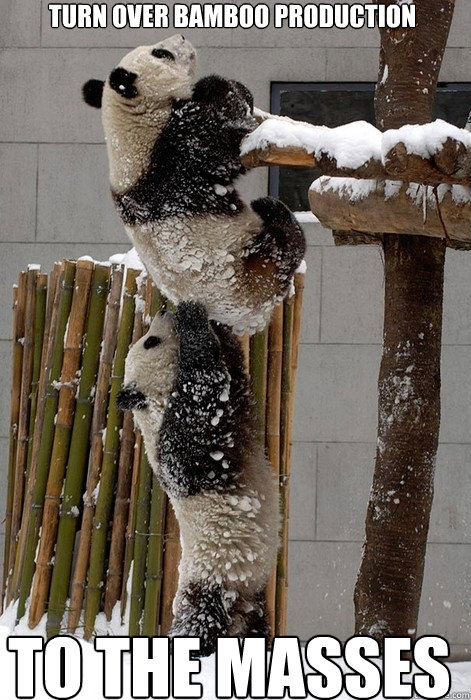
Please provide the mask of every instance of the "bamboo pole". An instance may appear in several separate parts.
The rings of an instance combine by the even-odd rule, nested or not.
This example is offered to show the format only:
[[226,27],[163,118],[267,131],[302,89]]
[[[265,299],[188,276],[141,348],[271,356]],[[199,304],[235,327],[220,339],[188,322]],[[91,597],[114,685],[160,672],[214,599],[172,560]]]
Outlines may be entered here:
[[265,447],[266,417],[267,367],[268,328],[256,334],[251,338],[250,359],[250,375],[252,392],[256,402],[256,409],[257,431],[260,443]]
[[[139,636],[141,632],[141,620],[143,616],[146,587],[146,570],[148,549],[150,545],[149,535],[152,483],[152,473],[145,450],[141,450],[139,473],[135,527],[132,581],[130,603],[129,628],[128,636]],[[153,286],[151,278],[147,277],[145,316],[149,320],[162,305],[162,297]],[[150,596],[148,600],[149,611],[147,617],[147,627],[150,625],[151,608],[158,603]],[[154,511],[159,508],[157,501],[154,505]],[[155,588],[149,595],[156,592]],[[158,512],[153,514],[158,518]]]
[[[130,497],[126,530],[124,550],[124,560],[122,576],[120,614],[123,622],[129,617],[128,592],[130,593],[132,578],[132,564],[134,553],[135,527],[137,512],[137,499],[142,445],[142,438],[140,433],[136,429],[134,447]],[[145,303],[145,285],[141,275],[138,279],[138,297],[139,302],[136,306],[133,335],[134,342],[143,335],[144,328],[143,324],[144,316],[142,308]]]
[[29,580],[34,571],[29,614],[29,627],[34,628],[40,621],[44,613],[46,600],[48,596],[54,550],[56,542],[61,494],[69,451],[75,407],[75,397],[77,389],[77,378],[80,368],[83,338],[87,313],[89,293],[94,264],[86,259],[77,262],[72,302],[64,345],[62,369],[58,386],[59,391],[57,415],[42,517],[41,534],[35,569],[33,560],[30,555],[31,568],[29,572],[24,566],[22,587],[18,615],[23,614],[26,597],[29,593]]
[[152,492],[148,544],[144,611],[142,629],[142,635],[151,637],[158,633],[159,617],[162,588],[164,541],[166,510],[166,496],[155,475],[152,475]]
[[175,515],[173,508],[169,499],[167,499],[166,526],[166,531],[164,539],[164,558],[162,588],[162,594],[160,614],[160,626],[159,635],[166,636],[169,630],[173,620],[173,613],[172,608],[173,602],[178,586],[178,568],[181,555],[181,551],[178,522]]
[[129,636],[141,636],[141,620],[144,607],[146,564],[146,558],[148,545],[150,509],[150,496],[152,485],[152,473],[144,449],[141,449],[138,486],[137,494],[134,549],[129,622]]
[[81,614],[90,554],[90,548],[97,490],[99,485],[103,454],[103,432],[106,422],[109,388],[113,358],[116,346],[123,276],[123,267],[112,267],[110,290],[107,302],[102,343],[96,387],[91,430],[91,440],[88,477],[86,491],[84,497],[84,506],[78,550],[71,584],[70,603],[68,622],[68,632],[73,634],[78,626]]
[[[27,464],[31,386],[33,372],[34,350],[34,315],[36,280],[38,273],[37,269],[28,269],[26,284],[26,295],[24,325],[23,354],[20,401],[18,422],[16,463],[13,493],[13,504],[9,556],[10,560],[9,568],[14,570],[23,509],[23,504],[25,488],[25,476]],[[7,600],[11,601],[11,594]]]
[[292,348],[291,363],[291,397],[289,417],[289,464],[291,461],[292,436],[294,416],[294,406],[296,379],[297,375],[299,350],[301,332],[302,312],[305,282],[305,273],[296,273],[294,277],[294,284],[295,290],[293,314]]
[[34,317],[34,342],[33,369],[31,387],[31,403],[29,423],[28,450],[27,459],[26,482],[28,479],[32,457],[34,427],[37,405],[37,397],[39,381],[41,369],[41,364],[45,327],[47,299],[48,279],[47,274],[38,274],[36,282],[35,314]]
[[23,351],[22,339],[24,335],[24,311],[26,292],[26,273],[19,274],[19,283],[13,287],[13,311],[12,376],[10,422],[9,458],[8,465],[8,486],[6,504],[5,527],[5,544],[2,589],[2,604],[10,572],[10,563],[9,559],[13,504],[14,500],[14,486],[16,466],[17,437],[20,401]]
[[244,361],[245,370],[248,376],[250,376],[250,336],[246,334],[238,338],[242,352]]
[[107,620],[111,620],[114,608],[119,599],[122,584],[123,566],[126,526],[128,520],[134,453],[135,437],[132,413],[127,411],[124,415],[119,457],[118,474],[112,527],[110,551],[105,592],[104,609]]
[[292,377],[291,373],[292,361],[293,317],[294,298],[290,297],[284,300],[283,309],[283,349],[280,424],[280,474],[279,478],[280,488],[281,530],[281,544],[278,556],[277,569],[276,602],[275,636],[283,636],[286,632],[287,578],[288,532],[289,500],[289,451],[290,431],[289,426],[292,389]]
[[[280,425],[281,403],[282,366],[283,356],[283,304],[279,304],[274,310],[268,333],[268,358],[266,400],[266,441],[267,455],[273,469],[275,477],[279,482],[280,462]],[[275,630],[276,580],[276,566],[269,579],[265,593],[269,625],[273,635]]]
[[129,618],[129,600],[131,591],[135,536],[137,511],[137,503],[139,476],[140,472],[141,452],[143,450],[141,434],[136,431],[135,438],[131,485],[131,490],[125,544],[121,594],[121,601],[120,610],[122,623]]
[[11,587],[12,595],[18,596],[20,583],[25,587],[27,580],[23,581],[23,568],[25,557],[35,552],[38,538],[55,429],[55,424],[58,396],[56,384],[60,376],[64,347],[64,338],[70,311],[75,274],[75,263],[64,260],[57,281],[57,287],[51,311],[51,321],[46,348],[44,348],[38,393],[38,398],[34,429],[32,455],[23,511],[23,517],[18,546],[19,554],[16,558]]
[[119,454],[119,433],[123,421],[122,413],[117,407],[116,398],[123,381],[125,360],[132,337],[137,271],[132,269],[127,271],[121,318],[111,381],[107,425],[104,446],[100,486],[96,503],[90,551],[90,562],[85,609],[84,628],[84,638],[89,640],[93,632],[96,616],[99,610],[102,592],[108,524],[112,506],[113,492],[116,470]]
[[95,387],[103,328],[110,273],[109,266],[96,265],[91,282],[89,303],[80,377],[77,394],[75,412],[72,430],[61,505],[49,598],[46,629],[48,637],[59,634],[68,592],[78,517],[80,513],[82,492],[89,447],[89,437]]
[[[133,416],[131,411],[125,411],[123,419],[122,437],[121,435],[116,495],[114,509],[108,569],[105,593],[104,609],[107,620],[111,620],[114,608],[120,597],[123,585],[127,580],[131,560],[127,551],[127,525],[132,517],[131,513],[135,503],[133,487],[137,482],[138,474],[134,475],[134,466],[137,443],[137,436],[134,430]],[[132,340],[133,346],[142,335],[143,331],[143,315],[140,303],[136,303]],[[137,298],[141,302],[141,285],[138,285]],[[138,470],[139,464],[138,460],[136,468]]]

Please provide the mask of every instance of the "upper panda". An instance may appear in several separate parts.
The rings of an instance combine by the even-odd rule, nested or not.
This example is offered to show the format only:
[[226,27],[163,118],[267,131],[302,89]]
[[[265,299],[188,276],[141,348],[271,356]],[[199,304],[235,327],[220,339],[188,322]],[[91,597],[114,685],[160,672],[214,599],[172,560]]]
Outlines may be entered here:
[[90,105],[101,108],[110,166],[111,190],[117,210],[136,249],[158,287],[174,303],[193,299],[204,303],[211,318],[231,326],[237,333],[254,332],[263,328],[269,320],[274,305],[281,300],[289,289],[293,274],[304,257],[305,247],[303,232],[287,208],[279,201],[269,198],[254,200],[250,207],[242,201],[232,183],[244,170],[239,158],[241,140],[255,128],[252,94],[242,84],[213,75],[193,83],[196,55],[193,46],[179,34],[152,46],[140,46],[126,55],[105,81],[89,80],[83,87],[84,100]]

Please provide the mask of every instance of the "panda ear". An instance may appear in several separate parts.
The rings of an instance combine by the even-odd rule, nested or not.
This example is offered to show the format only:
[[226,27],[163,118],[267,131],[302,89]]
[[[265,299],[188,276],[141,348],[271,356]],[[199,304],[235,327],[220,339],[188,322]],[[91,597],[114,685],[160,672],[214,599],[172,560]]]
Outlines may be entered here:
[[91,79],[84,84],[82,88],[82,93],[84,101],[90,106],[100,109],[102,105],[102,98],[104,85],[104,81],[101,80]]

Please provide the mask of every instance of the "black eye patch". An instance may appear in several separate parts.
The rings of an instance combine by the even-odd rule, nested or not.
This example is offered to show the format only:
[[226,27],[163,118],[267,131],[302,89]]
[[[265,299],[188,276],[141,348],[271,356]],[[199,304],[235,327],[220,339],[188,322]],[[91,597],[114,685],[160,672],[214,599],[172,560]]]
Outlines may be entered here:
[[175,56],[169,51],[165,49],[158,48],[154,48],[151,53],[155,58],[171,60],[171,61],[175,61]]
[[149,336],[144,342],[144,348],[147,349],[153,348],[157,346],[162,342],[160,337],[155,336]]
[[109,79],[110,87],[119,94],[126,98],[130,99],[137,96],[138,91],[134,84],[137,77],[136,73],[125,70],[124,68],[119,67],[112,71]]

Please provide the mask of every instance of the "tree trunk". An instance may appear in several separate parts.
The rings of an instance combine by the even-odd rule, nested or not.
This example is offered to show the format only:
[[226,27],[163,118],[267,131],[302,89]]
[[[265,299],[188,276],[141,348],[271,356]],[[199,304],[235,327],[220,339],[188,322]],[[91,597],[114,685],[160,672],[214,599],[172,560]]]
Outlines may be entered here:
[[[387,636],[415,636],[423,578],[426,545],[433,494],[433,481],[440,423],[440,365],[445,241],[416,236],[384,234],[385,294],[383,353],[379,376],[378,439],[374,478],[367,515],[364,551],[355,593],[356,634],[368,634],[380,640]],[[375,100],[377,124],[380,129],[397,128],[407,123],[424,123],[431,120],[437,82],[454,8],[454,0],[417,0],[417,25],[415,29],[381,30],[380,68]]]

